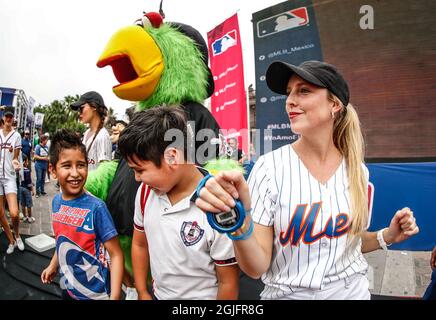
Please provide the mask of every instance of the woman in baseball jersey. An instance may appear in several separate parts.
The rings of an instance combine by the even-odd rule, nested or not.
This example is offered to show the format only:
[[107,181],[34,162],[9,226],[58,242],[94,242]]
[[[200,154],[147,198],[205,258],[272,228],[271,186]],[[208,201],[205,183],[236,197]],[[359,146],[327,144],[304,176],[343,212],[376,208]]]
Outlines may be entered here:
[[[22,145],[21,144],[21,135],[13,129],[14,113],[14,108],[8,106],[4,111],[4,125],[0,132],[0,217],[0,221],[3,228],[9,241],[9,245],[7,249],[7,254],[11,254],[17,246],[20,251],[24,251],[24,244],[19,233],[19,217],[17,195],[17,173],[20,169],[20,163],[18,159]],[[8,207],[11,218],[13,230],[15,234],[15,240],[10,229],[9,224],[5,216],[5,203],[7,202]]]
[[86,130],[83,137],[83,142],[86,147],[89,162],[88,167],[89,170],[93,170],[97,168],[99,163],[103,161],[110,161],[112,157],[112,145],[108,131],[104,127],[104,122],[108,112],[107,108],[101,95],[93,90],[82,95],[77,102],[71,104],[71,108],[76,111],[79,111],[80,115],[80,120],[84,123],[89,125],[89,129]]
[[196,203],[204,211],[217,213],[230,210],[235,204],[234,199],[239,198],[248,214],[241,228],[229,235],[233,242],[239,265],[246,274],[254,278],[262,277],[265,287],[261,295],[261,299],[370,299],[369,282],[366,276],[368,265],[362,254],[405,240],[419,231],[410,208],[404,208],[396,212],[388,227],[377,232],[367,232],[369,222],[368,187],[369,173],[364,163],[364,144],[357,113],[349,101],[349,92],[347,83],[335,67],[327,63],[316,61],[307,61],[297,66],[278,61],[270,65],[266,74],[266,81],[272,91],[286,96],[286,112],[290,120],[292,131],[300,136],[297,141],[261,156],[254,167],[246,184],[240,172],[224,172],[209,180],[201,191]]

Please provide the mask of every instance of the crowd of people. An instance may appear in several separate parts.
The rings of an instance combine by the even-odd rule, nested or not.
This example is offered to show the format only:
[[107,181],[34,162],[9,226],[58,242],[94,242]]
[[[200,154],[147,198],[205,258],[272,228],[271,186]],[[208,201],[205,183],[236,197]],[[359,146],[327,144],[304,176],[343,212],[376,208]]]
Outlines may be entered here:
[[[265,287],[261,294],[261,299],[370,299],[369,285],[367,276],[368,266],[363,254],[401,242],[418,233],[419,229],[411,208],[400,208],[393,216],[389,226],[376,232],[368,232],[370,217],[367,201],[368,170],[364,164],[364,144],[357,113],[351,103],[347,82],[334,66],[324,62],[310,61],[297,66],[281,62],[271,63],[266,74],[266,82],[272,91],[287,96],[285,107],[293,132],[300,136],[297,141],[259,157],[247,181],[240,171],[224,171],[211,178],[204,168],[187,161],[185,144],[163,138],[168,130],[177,129],[188,139],[186,112],[182,106],[159,106],[137,113],[130,120],[117,123],[112,138],[104,126],[107,110],[101,95],[93,91],[85,93],[70,107],[79,113],[80,120],[89,126],[82,139],[73,132],[63,129],[53,134],[51,146],[47,147],[48,136],[41,135],[33,153],[37,180],[36,196],[45,196],[44,184],[47,168],[59,183],[61,192],[54,196],[52,210],[53,229],[56,237],[56,251],[49,265],[40,275],[43,283],[50,283],[59,271],[64,299],[121,299],[123,283],[133,288],[139,299],[238,299],[240,269],[252,278],[262,278]],[[13,129],[10,115],[5,112],[0,138],[3,144],[0,164],[9,169],[0,171],[0,218],[10,243],[7,253],[12,253],[15,246],[22,250],[24,246],[19,235],[16,174],[20,167],[18,159],[21,150],[25,171],[22,185],[25,190],[22,199],[26,214],[31,219],[31,194],[34,190],[30,175],[31,144],[26,136],[22,139]],[[125,260],[109,199],[105,202],[89,194],[84,188],[88,173],[113,158],[124,159],[138,183],[131,212],[133,230],[131,248],[133,274],[130,280],[126,280]],[[231,234],[220,233],[209,225],[205,213],[231,212],[237,198],[242,204],[247,216],[241,226]],[[226,155],[243,164],[248,158],[237,146],[237,139],[229,139],[232,152]],[[87,277],[88,287],[84,288],[78,279],[84,271],[84,260],[95,272]],[[6,201],[11,215],[14,236],[3,213]],[[208,180],[202,189],[196,192],[198,186],[206,176]],[[66,259],[64,254],[72,248],[77,252]],[[150,291],[150,275],[154,282]]]

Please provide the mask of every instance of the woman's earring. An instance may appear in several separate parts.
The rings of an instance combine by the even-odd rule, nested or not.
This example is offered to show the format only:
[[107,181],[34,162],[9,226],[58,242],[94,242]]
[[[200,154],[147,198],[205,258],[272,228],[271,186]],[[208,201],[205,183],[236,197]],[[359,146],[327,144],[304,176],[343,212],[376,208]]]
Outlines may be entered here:
[[333,120],[334,118],[334,111],[332,109],[331,114]]

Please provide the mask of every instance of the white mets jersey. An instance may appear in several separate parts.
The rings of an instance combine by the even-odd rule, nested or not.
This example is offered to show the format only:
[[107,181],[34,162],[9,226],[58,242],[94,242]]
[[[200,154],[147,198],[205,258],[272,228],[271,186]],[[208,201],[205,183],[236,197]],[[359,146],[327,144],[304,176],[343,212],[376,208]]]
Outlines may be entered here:
[[11,179],[16,179],[16,173],[13,166],[12,161],[14,157],[14,150],[19,149],[22,147],[20,134],[14,130],[12,130],[4,137],[3,128],[0,132],[0,143],[1,147],[0,154],[0,178]]
[[349,277],[357,273],[366,273],[368,265],[361,252],[361,241],[352,249],[346,251],[347,233],[351,220],[349,187],[344,159],[334,174],[326,183],[322,184],[313,177],[290,145],[286,145],[259,158],[254,167],[248,180],[252,202],[252,214],[254,222],[266,226],[272,226],[274,230],[273,252],[270,268],[262,277],[265,287],[261,295],[262,299],[292,298],[292,294],[304,290],[321,290],[325,284]]

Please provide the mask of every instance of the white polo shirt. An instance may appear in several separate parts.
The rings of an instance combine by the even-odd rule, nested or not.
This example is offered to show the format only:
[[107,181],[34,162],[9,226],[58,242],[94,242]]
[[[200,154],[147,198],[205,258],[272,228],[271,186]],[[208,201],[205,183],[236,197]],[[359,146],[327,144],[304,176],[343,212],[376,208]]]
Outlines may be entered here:
[[0,154],[0,178],[9,179],[16,179],[16,173],[13,166],[12,162],[14,155],[14,149],[21,149],[22,146],[21,141],[21,137],[19,133],[14,130],[10,131],[7,136],[4,136],[3,129],[0,132],[0,147],[1,145]]
[[[172,206],[166,194],[158,195],[147,187],[144,193],[141,184],[136,195],[135,206],[134,225],[135,229],[141,232],[145,232],[147,237],[154,294],[159,300],[180,299],[192,300],[197,299],[216,299],[218,286],[216,271],[216,267],[236,264],[235,256],[232,243],[226,234],[220,234],[209,226],[206,215],[192,202],[194,193]],[[148,195],[143,214],[141,208],[141,193]]]

